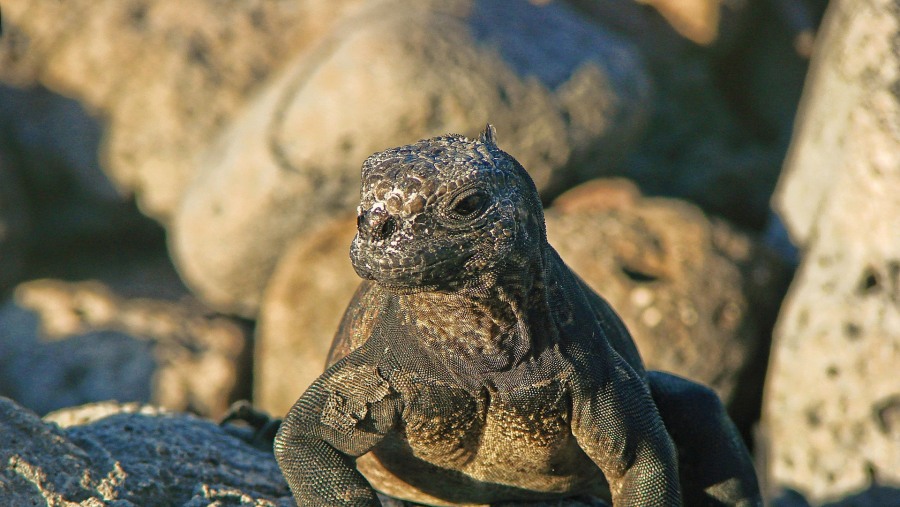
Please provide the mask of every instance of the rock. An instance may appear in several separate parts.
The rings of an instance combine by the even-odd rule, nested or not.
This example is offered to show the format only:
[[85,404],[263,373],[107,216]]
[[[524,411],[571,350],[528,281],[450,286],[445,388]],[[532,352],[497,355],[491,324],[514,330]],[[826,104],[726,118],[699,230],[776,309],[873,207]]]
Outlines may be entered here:
[[767,328],[760,324],[773,319],[787,273],[774,259],[766,257],[753,239],[716,220],[711,220],[692,204],[670,199],[642,197],[634,185],[624,180],[597,181],[579,186],[557,199],[546,213],[549,240],[570,267],[613,306],[632,333],[648,368],[673,372],[714,388],[744,431],[757,415],[768,340]]
[[900,187],[900,98],[898,92],[900,61],[896,46],[900,38],[900,9],[890,0],[839,1],[831,2],[804,95],[796,131],[774,203],[802,253],[800,269],[778,319],[764,405],[768,484],[784,493],[782,499],[803,495],[812,505],[900,505],[900,381],[896,371],[900,360],[900,205],[896,190]]
[[176,410],[191,410],[204,415],[218,416],[225,410],[239,388],[241,360],[246,344],[245,332],[231,320],[208,315],[204,310],[161,300],[119,297],[99,282],[72,283],[55,280],[40,280],[24,283],[17,287],[14,300],[0,307],[0,394],[10,397],[40,413],[72,405],[109,399],[155,403]]
[[259,451],[230,435],[214,424],[191,416],[161,412],[152,407],[110,404],[78,408],[79,416],[72,418],[64,412],[53,414],[47,422],[8,399],[0,398],[0,432],[4,437],[4,445],[0,449],[0,495],[6,505],[116,506],[165,505],[178,506],[235,505],[261,507],[288,507],[294,504],[272,454]]
[[524,163],[546,196],[617,164],[641,131],[651,91],[640,59],[627,41],[585,21],[564,5],[534,6],[522,0],[427,2],[409,1],[373,2],[354,16],[347,17],[309,52],[299,54],[228,129],[210,151],[176,215],[170,238],[181,274],[196,293],[219,309],[250,317],[257,313],[262,291],[288,241],[333,216],[353,210],[357,203],[359,166],[372,152],[450,131],[476,136],[488,120],[497,126],[502,146]]
[[0,150],[0,299],[7,293],[24,273],[30,228],[30,215],[22,196],[23,191],[16,175],[9,164],[6,155]]
[[261,408],[282,417],[305,390],[324,370],[327,355],[341,319],[360,281],[350,262],[349,247],[356,231],[355,216],[340,220],[335,220],[312,232],[293,241],[282,257],[265,291],[256,332],[254,362],[254,403]]
[[186,3],[176,0],[149,0],[96,2],[88,0],[61,3],[50,0],[39,0],[3,5],[4,36],[0,40],[0,78],[21,88],[38,82],[55,91],[75,97],[106,118],[105,169],[120,187],[136,193],[145,212],[165,222],[194,174],[194,158],[272,71],[280,66],[286,56],[303,49],[320,36],[344,11],[351,10],[363,0],[278,2],[208,0]]

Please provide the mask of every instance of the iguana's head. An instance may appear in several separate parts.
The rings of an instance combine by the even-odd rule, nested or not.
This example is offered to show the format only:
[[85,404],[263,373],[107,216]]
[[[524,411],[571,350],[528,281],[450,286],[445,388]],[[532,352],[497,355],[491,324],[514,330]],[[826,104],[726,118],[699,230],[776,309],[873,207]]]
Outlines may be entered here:
[[377,153],[365,160],[362,169],[361,202],[358,208],[358,231],[351,247],[351,261],[359,276],[396,288],[436,290],[469,287],[476,288],[521,270],[523,275],[541,259],[545,237],[543,213],[534,183],[519,163],[495,144],[493,127],[489,125],[476,141],[457,135],[445,135]]

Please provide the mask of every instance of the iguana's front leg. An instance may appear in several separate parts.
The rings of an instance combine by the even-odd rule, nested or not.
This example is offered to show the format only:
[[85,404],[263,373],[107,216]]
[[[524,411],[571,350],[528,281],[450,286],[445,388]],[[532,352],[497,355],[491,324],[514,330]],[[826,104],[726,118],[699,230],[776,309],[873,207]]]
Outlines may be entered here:
[[299,506],[352,506],[367,507],[380,505],[374,490],[356,468],[355,459],[369,451],[393,429],[399,412],[398,395],[379,374],[377,367],[366,360],[362,350],[358,350],[330,368],[302,395],[289,412],[281,426],[275,441],[275,453],[280,467]]
[[599,382],[573,386],[573,406],[572,431],[582,449],[601,468],[609,483],[614,507],[637,506],[681,506],[681,500],[677,458],[675,448],[658,414],[647,388],[642,380],[620,356],[607,347],[609,359],[605,373],[597,366]]

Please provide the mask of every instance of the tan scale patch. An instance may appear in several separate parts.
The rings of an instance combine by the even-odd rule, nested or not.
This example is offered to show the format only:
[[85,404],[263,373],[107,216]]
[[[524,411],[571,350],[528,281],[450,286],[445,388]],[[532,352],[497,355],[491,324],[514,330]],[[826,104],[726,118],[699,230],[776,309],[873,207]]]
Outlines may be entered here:
[[[416,456],[426,461],[445,467],[458,468],[470,461],[476,454],[482,422],[475,400],[465,395],[443,398],[445,404],[437,410],[429,411],[407,422],[407,436],[409,444]],[[431,388],[422,386],[426,391]]]
[[484,354],[499,354],[503,352],[504,339],[508,337],[514,323],[514,318],[504,323],[495,317],[490,309],[471,301],[458,301],[448,298],[432,301],[428,295],[415,295],[416,302],[405,307],[417,309],[405,316],[408,325],[413,325],[427,346],[467,355]]

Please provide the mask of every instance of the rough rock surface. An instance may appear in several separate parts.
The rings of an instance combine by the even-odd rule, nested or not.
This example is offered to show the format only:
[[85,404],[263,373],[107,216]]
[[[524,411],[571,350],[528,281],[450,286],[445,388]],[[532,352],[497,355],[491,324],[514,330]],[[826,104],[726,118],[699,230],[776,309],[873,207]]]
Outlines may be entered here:
[[743,429],[757,414],[768,342],[765,323],[774,319],[786,280],[786,271],[751,238],[718,221],[707,218],[697,207],[680,200],[644,197],[626,180],[596,181],[582,185],[559,197],[546,213],[548,238],[566,263],[595,290],[606,298],[625,321],[648,367],[672,372],[714,387]]
[[[546,212],[549,239],[568,264],[610,303],[625,319],[649,368],[671,371],[715,387],[743,429],[757,417],[768,341],[766,322],[772,322],[786,283],[787,271],[765,254],[750,238],[704,216],[696,207],[676,200],[642,198],[634,186],[622,180],[589,182],[561,196]],[[341,317],[359,282],[346,254],[356,226],[350,219],[331,223],[310,236],[297,240],[281,261],[267,290],[260,316],[256,345],[255,401],[274,414],[284,414],[303,391],[323,370],[324,360]]]
[[0,41],[0,78],[21,87],[38,82],[55,91],[75,97],[106,117],[105,168],[119,185],[138,194],[144,211],[165,221],[194,172],[194,158],[227,119],[235,113],[260,84],[289,55],[316,40],[343,11],[351,9],[363,0],[281,2],[230,0],[208,0],[185,3],[179,0],[91,1],[60,2],[41,0],[8,2],[3,5],[4,34]]
[[214,505],[269,507],[294,505],[272,455],[255,449],[212,423],[191,416],[166,413],[147,406],[106,404],[78,408],[75,414],[59,411],[43,421],[30,411],[5,398],[0,398],[0,429],[4,442],[0,449],[0,497],[5,505],[59,505],[93,507],[104,505],[120,507],[159,505],[195,507]]
[[0,393],[40,413],[72,405],[109,399],[149,402],[177,410],[191,410],[204,415],[217,416],[227,408],[239,386],[241,358],[246,346],[245,331],[229,319],[207,315],[202,309],[160,300],[119,297],[100,282],[69,283],[56,280],[37,280],[17,286],[14,299],[0,307]]
[[769,484],[805,496],[813,505],[900,505],[900,498],[900,328],[900,174],[900,7],[892,0],[836,1],[831,4],[804,97],[797,130],[775,202],[792,236],[804,251],[800,269],[778,320],[764,406]]
[[[540,188],[550,191],[586,178],[585,171],[608,171],[619,161],[641,131],[651,92],[640,58],[630,44],[610,32],[589,23],[561,4],[539,7],[522,0],[430,2],[395,0],[370,3],[366,9],[345,19],[310,51],[297,56],[211,149],[174,219],[171,242],[181,272],[194,291],[218,308],[248,316],[255,315],[266,282],[288,241],[336,213],[352,210],[356,203],[360,163],[372,152],[449,131],[476,134],[488,119],[497,126],[505,146],[526,166]],[[582,164],[589,158],[603,163],[587,166]]]

